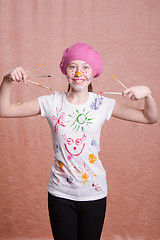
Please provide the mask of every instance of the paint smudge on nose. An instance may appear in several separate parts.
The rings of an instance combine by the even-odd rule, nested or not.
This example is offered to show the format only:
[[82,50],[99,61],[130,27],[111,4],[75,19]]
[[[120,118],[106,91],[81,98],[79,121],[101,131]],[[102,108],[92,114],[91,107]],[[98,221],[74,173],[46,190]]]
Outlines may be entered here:
[[75,74],[80,75],[81,75],[81,72],[79,71]]

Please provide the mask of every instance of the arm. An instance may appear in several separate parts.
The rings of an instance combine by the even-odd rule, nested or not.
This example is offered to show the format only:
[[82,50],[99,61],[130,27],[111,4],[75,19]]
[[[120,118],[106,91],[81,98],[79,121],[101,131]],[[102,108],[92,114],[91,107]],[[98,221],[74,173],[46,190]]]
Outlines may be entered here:
[[157,122],[158,118],[158,113],[155,101],[151,94],[151,92],[149,88],[145,86],[136,86],[127,89],[123,92],[123,96],[127,98],[133,100],[131,101],[136,101],[143,98],[145,102],[144,103],[144,109],[138,109],[130,107],[124,104],[122,104],[118,102],[116,103],[112,116],[121,119],[136,122],[150,124]]
[[13,118],[20,117],[27,117],[34,116],[40,114],[40,109],[38,101],[38,99],[34,99],[34,100],[28,102],[24,102],[13,104],[10,103],[10,96],[12,81],[16,81],[18,82],[22,81],[22,82],[26,83],[26,80],[27,76],[23,68],[19,67],[8,73],[4,76],[2,83],[0,87],[0,117],[8,118],[15,117]]

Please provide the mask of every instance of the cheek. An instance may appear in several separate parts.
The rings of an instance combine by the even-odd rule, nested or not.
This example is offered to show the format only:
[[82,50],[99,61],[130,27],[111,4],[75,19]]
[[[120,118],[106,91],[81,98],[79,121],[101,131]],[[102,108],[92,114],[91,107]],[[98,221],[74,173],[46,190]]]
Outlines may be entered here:
[[75,70],[69,70],[68,72],[68,76],[74,76],[76,72]]
[[93,77],[92,72],[93,71],[85,71],[85,75],[87,79],[87,81],[91,81]]
[[81,70],[79,71],[83,74],[88,72],[87,71]]
[[72,76],[75,75],[76,71],[71,71],[71,74]]
[[72,77],[74,74],[75,76],[75,70],[67,69],[67,76]]
[[93,75],[92,74],[92,69],[87,69],[84,71],[85,73],[86,74],[89,76]]

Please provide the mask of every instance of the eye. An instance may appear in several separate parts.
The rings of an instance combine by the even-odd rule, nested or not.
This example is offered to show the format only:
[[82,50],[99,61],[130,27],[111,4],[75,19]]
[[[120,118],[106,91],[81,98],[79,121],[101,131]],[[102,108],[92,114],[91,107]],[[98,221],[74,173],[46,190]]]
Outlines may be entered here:
[[69,67],[71,70],[75,70],[76,68],[77,67],[72,65]]
[[68,145],[71,145],[73,143],[73,139],[72,138],[68,138],[67,141]]
[[85,69],[83,70],[88,70],[90,68],[87,66],[82,67]]
[[78,145],[82,144],[82,140],[80,139],[76,139],[75,143],[77,144],[75,145]]

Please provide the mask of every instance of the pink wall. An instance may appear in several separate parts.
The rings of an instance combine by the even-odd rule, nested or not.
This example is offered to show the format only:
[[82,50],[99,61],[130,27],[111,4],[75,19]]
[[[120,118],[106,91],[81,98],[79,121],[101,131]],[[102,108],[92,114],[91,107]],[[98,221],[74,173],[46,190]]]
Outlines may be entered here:
[[[53,74],[53,79],[36,79],[41,83],[48,85],[55,90],[61,91],[67,87],[66,78],[60,73],[59,64],[63,50],[72,44],[79,41],[88,43],[101,53],[104,64],[104,72],[99,78],[94,80],[95,93],[103,90],[116,91],[121,91],[122,87],[113,80],[112,75],[116,76],[128,86],[140,84],[147,85],[151,88],[159,107],[160,97],[160,73],[159,69],[160,63],[160,0],[67,0],[0,0],[0,25],[1,29],[0,42],[0,72],[1,80],[5,72],[17,66],[23,66],[29,74]],[[160,193],[159,189],[160,177],[160,166],[159,162],[160,154],[159,146],[160,140],[159,122],[154,125],[142,125],[113,119],[104,126],[101,141],[101,151],[100,155],[107,173],[109,193],[108,200],[108,206],[102,238],[104,240],[160,240],[160,214],[159,205]],[[46,121],[38,117],[23,119],[0,119],[0,239],[6,240],[11,239],[52,239],[49,223],[47,208],[47,188],[48,178],[53,158],[50,131]],[[12,101],[28,100],[41,95],[51,94],[49,91],[29,84],[25,85],[13,84],[12,95]],[[143,102],[131,103],[116,96],[117,100],[139,107],[143,106]],[[39,68],[39,64],[45,64]]]

